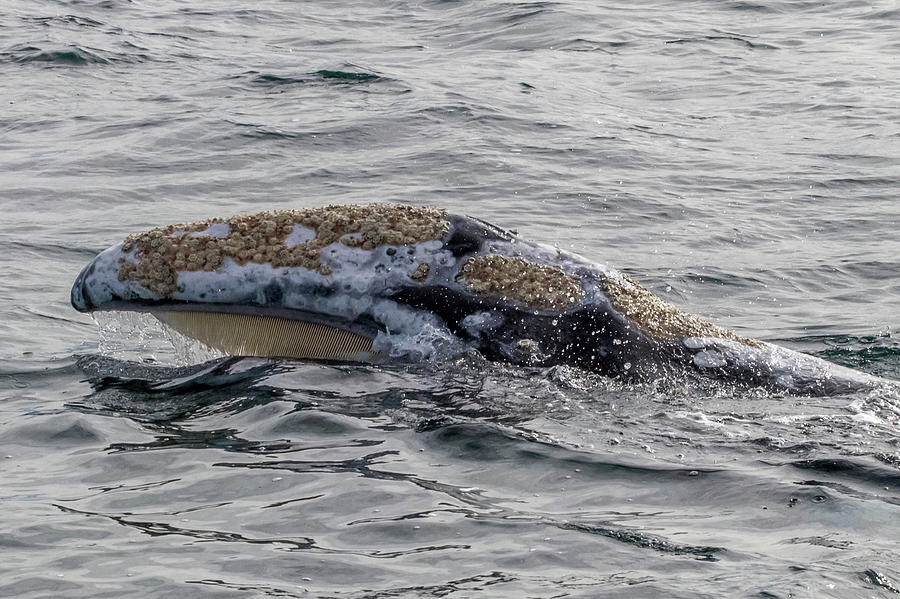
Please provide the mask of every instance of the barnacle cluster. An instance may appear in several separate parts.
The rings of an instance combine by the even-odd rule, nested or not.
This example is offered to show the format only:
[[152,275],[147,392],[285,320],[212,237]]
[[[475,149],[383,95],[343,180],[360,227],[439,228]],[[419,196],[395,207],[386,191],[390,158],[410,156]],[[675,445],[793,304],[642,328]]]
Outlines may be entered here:
[[726,339],[761,348],[762,343],[756,340],[742,337],[731,331],[709,322],[698,316],[681,311],[677,306],[658,297],[626,274],[614,271],[603,278],[606,294],[614,309],[628,317],[645,333],[656,338],[709,337]]
[[424,262],[423,263],[419,263],[415,270],[410,274],[410,278],[417,280],[421,280],[425,279],[428,275],[430,271],[430,265]]
[[467,260],[460,269],[457,278],[463,280],[469,292],[499,297],[519,303],[534,309],[562,311],[576,305],[581,301],[583,294],[577,278],[565,273],[560,267],[537,264],[520,257],[511,257],[492,254],[474,257]]
[[[441,238],[449,229],[445,211],[437,208],[410,207],[397,204],[376,204],[372,205],[337,205],[308,209],[264,212],[183,224],[175,224],[128,236],[123,244],[122,251],[127,254],[135,251],[133,262],[125,258],[120,259],[119,279],[136,281],[162,297],[170,296],[177,288],[178,271],[215,271],[228,258],[241,265],[251,262],[280,267],[301,267],[327,275],[331,274],[330,268],[321,262],[320,249],[337,241],[351,247],[369,250],[385,245],[406,246]],[[297,224],[314,232],[314,236],[290,246],[286,243]],[[428,273],[417,269],[423,278]]]

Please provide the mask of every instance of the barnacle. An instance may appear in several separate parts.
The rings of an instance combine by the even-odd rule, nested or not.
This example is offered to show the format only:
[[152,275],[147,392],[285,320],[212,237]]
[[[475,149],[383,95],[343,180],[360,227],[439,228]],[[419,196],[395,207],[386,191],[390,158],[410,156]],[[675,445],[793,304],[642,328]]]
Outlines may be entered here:
[[469,292],[499,297],[519,303],[534,309],[562,311],[578,304],[583,297],[583,293],[577,278],[565,272],[560,267],[537,264],[520,257],[513,257],[491,254],[471,258],[462,265],[457,276],[465,282],[466,288]]
[[[128,236],[121,249],[127,254],[134,251],[134,261],[124,258],[120,259],[119,279],[136,281],[161,296],[168,297],[177,289],[178,271],[215,271],[229,258],[238,264],[267,263],[274,267],[302,267],[326,276],[331,275],[331,269],[321,263],[320,251],[324,247],[339,240],[348,246],[370,250],[384,245],[407,246],[441,238],[449,229],[445,211],[437,208],[410,207],[397,204],[377,204],[373,205],[337,205],[308,209],[265,212],[183,224],[175,224]],[[296,245],[286,246],[285,241],[298,225],[313,231],[315,235]],[[414,274],[427,275],[420,267]]]

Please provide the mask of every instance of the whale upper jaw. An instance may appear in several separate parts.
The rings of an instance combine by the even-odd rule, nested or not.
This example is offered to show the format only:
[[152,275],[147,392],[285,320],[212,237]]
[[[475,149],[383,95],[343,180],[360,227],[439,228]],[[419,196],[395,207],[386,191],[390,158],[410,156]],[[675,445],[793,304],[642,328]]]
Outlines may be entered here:
[[[80,312],[125,311],[149,313],[178,332],[228,354],[304,359],[332,359],[361,362],[378,362],[397,358],[415,361],[435,357],[438,351],[461,353],[467,345],[456,338],[435,315],[400,304],[389,297],[386,291],[403,288],[397,285],[391,288],[371,277],[350,276],[346,281],[333,274],[327,277],[303,268],[275,268],[265,264],[240,265],[229,260],[216,272],[179,272],[180,286],[165,297],[135,281],[120,280],[120,262],[125,256],[120,243],[102,253],[78,275],[71,290],[71,304]],[[352,271],[348,262],[340,271],[347,273]]]

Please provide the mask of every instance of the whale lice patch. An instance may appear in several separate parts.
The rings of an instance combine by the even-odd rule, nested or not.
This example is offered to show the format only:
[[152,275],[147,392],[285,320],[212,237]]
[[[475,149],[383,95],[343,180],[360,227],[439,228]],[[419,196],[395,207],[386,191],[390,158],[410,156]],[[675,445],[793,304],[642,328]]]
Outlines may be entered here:
[[457,278],[463,280],[469,292],[499,297],[517,302],[534,309],[562,311],[578,304],[584,295],[577,279],[566,273],[560,267],[537,264],[518,257],[510,257],[499,255],[484,255],[468,259],[460,269]]
[[[177,288],[179,271],[215,271],[229,258],[241,265],[251,262],[279,267],[302,267],[328,277],[332,270],[321,263],[321,249],[337,241],[362,250],[372,250],[383,245],[408,246],[442,238],[449,228],[445,210],[436,208],[407,206],[396,204],[377,204],[373,205],[335,205],[310,209],[263,212],[185,224],[175,224],[128,236],[121,249],[126,254],[133,252],[135,261],[120,259],[119,281],[133,280],[162,297],[169,297]],[[310,230],[308,235],[295,234],[295,224]]]
[[616,272],[604,276],[605,291],[614,309],[628,317],[645,333],[656,338],[709,337],[727,339],[756,347],[764,346],[760,341],[743,337],[692,314],[681,311],[677,306],[658,297],[626,274]]

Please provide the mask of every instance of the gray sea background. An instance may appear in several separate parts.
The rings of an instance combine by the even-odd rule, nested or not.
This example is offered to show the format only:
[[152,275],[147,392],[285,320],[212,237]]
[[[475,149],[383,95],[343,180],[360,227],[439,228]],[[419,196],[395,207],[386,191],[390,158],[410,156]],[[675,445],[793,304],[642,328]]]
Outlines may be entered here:
[[622,269],[671,302],[740,332],[888,378],[900,379],[900,12],[896,1],[640,0],[626,3],[458,1],[384,2],[3,0],[0,20],[0,597],[11,597],[627,598],[632,597],[887,598],[900,596],[900,396],[874,393],[811,399],[715,388],[706,393],[663,392],[565,368],[521,368],[481,361],[364,366],[211,358],[139,320],[92,320],[69,306],[69,287],[93,255],[131,233],[160,225],[263,210],[384,201],[447,207]]

